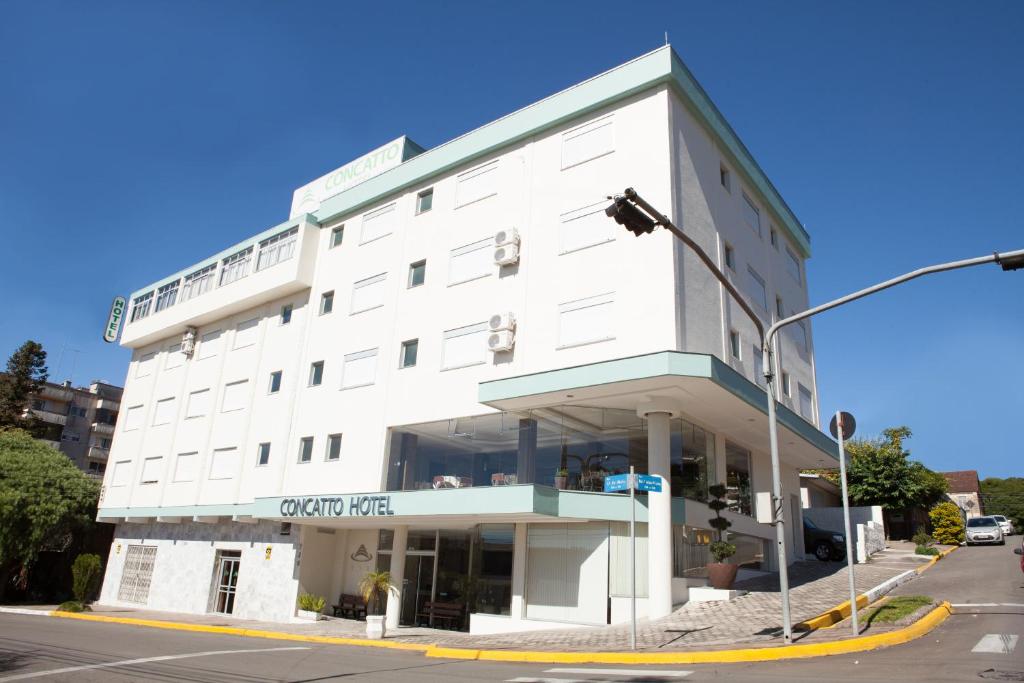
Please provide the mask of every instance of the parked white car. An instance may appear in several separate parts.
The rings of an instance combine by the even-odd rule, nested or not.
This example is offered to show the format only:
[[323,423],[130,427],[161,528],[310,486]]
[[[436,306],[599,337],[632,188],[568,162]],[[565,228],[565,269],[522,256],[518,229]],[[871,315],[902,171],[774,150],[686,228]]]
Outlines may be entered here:
[[1014,528],[1012,522],[1006,517],[1002,515],[990,515],[999,525],[1004,536],[1012,536],[1014,533]]
[[991,516],[969,518],[967,521],[966,534],[966,543],[968,546],[981,543],[993,543],[1002,545],[1005,544],[1005,539],[1001,528],[998,522]]

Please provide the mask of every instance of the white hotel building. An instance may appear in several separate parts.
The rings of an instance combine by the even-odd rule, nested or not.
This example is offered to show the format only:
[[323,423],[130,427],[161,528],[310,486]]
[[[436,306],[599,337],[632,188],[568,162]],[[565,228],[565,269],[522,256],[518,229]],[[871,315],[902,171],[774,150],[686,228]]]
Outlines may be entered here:
[[[463,615],[444,625],[480,633],[623,622],[629,617],[628,496],[602,493],[603,476],[635,469],[664,477],[664,493],[639,495],[639,615],[664,616],[704,579],[711,512],[704,503],[709,483],[728,484],[737,561],[751,569],[773,569],[774,529],[757,521],[758,497],[771,489],[766,410],[755,327],[699,260],[663,229],[637,239],[603,214],[609,196],[632,186],[704,247],[747,296],[765,323],[808,306],[805,264],[810,239],[783,199],[674,51],[666,46],[426,151],[404,137],[295,191],[291,218],[134,293],[121,343],[133,350],[98,516],[117,524],[101,599],[104,603],[282,621],[295,619],[297,594],[311,592],[335,604],[370,568],[389,568],[401,591],[388,602],[388,624],[430,624],[428,602],[454,603]],[[818,430],[813,349],[809,325],[780,339],[780,437],[790,559],[803,553],[798,469],[832,463],[834,443]]]

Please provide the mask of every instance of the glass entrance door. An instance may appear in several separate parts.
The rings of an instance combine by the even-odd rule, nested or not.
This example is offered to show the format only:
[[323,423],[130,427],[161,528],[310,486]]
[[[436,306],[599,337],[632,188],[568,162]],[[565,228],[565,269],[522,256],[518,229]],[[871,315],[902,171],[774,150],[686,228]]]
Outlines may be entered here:
[[235,601],[238,573],[240,562],[240,551],[222,551],[219,555],[219,560],[216,578],[216,594],[214,611],[223,614],[232,614]]
[[411,554],[406,556],[405,572],[402,591],[402,603],[400,617],[400,624],[409,626],[420,625],[429,625],[429,618],[423,615],[425,603],[432,600],[434,585],[434,575],[435,553],[428,554]]

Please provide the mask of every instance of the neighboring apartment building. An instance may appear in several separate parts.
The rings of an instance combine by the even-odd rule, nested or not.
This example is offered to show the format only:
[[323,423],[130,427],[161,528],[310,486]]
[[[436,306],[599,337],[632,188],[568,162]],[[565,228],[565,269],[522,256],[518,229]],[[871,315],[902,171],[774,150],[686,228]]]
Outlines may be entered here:
[[40,437],[64,453],[80,468],[91,475],[100,476],[105,472],[120,407],[123,388],[97,381],[92,382],[88,387],[72,387],[70,380],[60,384],[46,382],[40,391],[31,397],[28,412],[44,424],[43,431]]
[[826,508],[842,506],[842,497],[840,487],[819,474],[811,473],[800,473],[801,493],[802,508]]
[[983,502],[981,496],[979,479],[977,471],[967,470],[941,473],[946,480],[948,485],[947,497],[965,512],[966,518],[985,516]]
[[[117,523],[101,600],[106,603],[273,620],[292,620],[299,591],[334,598],[355,592],[359,579],[373,567],[390,570],[399,591],[388,603],[388,624],[432,623],[428,601],[461,605],[457,628],[486,632],[623,622],[629,615],[628,496],[602,493],[603,477],[635,468],[663,477],[664,492],[640,495],[637,571],[640,615],[666,615],[703,576],[709,544],[707,488],[725,481],[739,563],[773,569],[775,529],[756,520],[771,484],[764,389],[755,328],[696,257],[663,230],[637,239],[604,215],[608,195],[631,185],[697,239],[746,293],[765,323],[808,306],[806,270],[810,239],[763,172],[671,48],[666,46],[427,151],[403,137],[296,191],[290,219],[133,293],[122,344],[134,351],[98,518]],[[803,556],[799,469],[833,466],[834,442],[818,430],[813,344],[809,324],[782,337],[780,431],[790,559]]]

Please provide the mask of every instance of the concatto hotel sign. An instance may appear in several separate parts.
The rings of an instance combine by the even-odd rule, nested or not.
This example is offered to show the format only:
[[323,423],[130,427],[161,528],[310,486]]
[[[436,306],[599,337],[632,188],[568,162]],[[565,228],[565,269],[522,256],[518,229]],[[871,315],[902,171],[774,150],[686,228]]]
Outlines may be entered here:
[[421,148],[403,136],[331,172],[296,190],[293,195],[290,217],[316,211],[323,201],[400,164],[405,160],[420,152]]
[[281,517],[345,517],[387,516],[395,514],[391,506],[391,495],[355,495],[339,497],[309,497],[285,498],[281,500],[279,510]]

